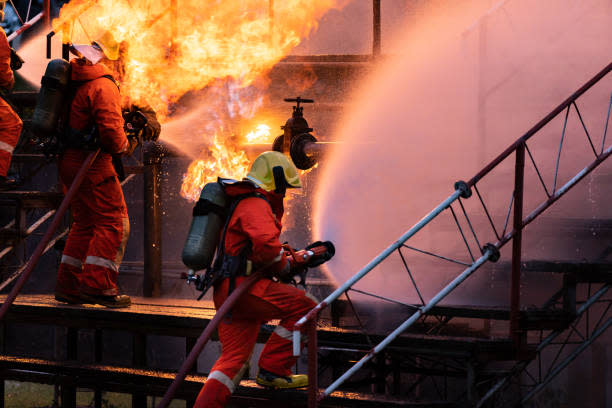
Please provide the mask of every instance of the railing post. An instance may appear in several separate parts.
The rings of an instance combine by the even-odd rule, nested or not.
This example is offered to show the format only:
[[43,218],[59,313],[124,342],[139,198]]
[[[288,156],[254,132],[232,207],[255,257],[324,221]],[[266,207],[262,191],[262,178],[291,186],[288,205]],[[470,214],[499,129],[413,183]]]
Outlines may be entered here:
[[43,0],[43,12],[44,24],[45,28],[50,28],[51,26],[50,4],[50,0]]
[[317,327],[318,313],[308,322],[306,327],[308,339],[308,375],[309,379],[308,396],[308,408],[317,408],[318,404],[318,373],[317,348],[318,350],[317,341]]
[[143,292],[145,297],[161,297],[162,275],[162,251],[161,247],[162,243],[161,200],[161,158],[159,150],[156,145],[150,144],[148,149],[144,152],[144,198],[144,216],[145,220],[144,237],[144,269]]
[[513,219],[514,235],[512,251],[512,268],[510,298],[510,334],[515,348],[515,352],[519,352],[521,345],[521,335],[519,331],[520,303],[520,284],[521,264],[523,217],[524,170],[525,156],[525,142],[518,144],[516,150],[515,176],[514,199],[514,212]]
[[381,49],[381,4],[380,0],[373,0],[373,38],[372,53],[375,57],[380,55]]

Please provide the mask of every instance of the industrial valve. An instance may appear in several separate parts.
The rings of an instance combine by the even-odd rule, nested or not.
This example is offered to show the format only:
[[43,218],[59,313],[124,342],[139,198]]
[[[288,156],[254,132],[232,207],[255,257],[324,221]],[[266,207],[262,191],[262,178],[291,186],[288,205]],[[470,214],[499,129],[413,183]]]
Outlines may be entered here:
[[297,104],[293,108],[292,117],[287,120],[285,125],[280,128],[284,130],[283,135],[278,136],[273,143],[272,150],[278,151],[284,153],[288,153],[298,169],[303,170],[309,169],[317,163],[323,151],[321,144],[317,141],[316,137],[311,134],[312,130],[303,116],[303,107],[299,103],[314,103],[313,99],[304,99],[298,96],[297,98],[283,100],[287,102],[294,102]]

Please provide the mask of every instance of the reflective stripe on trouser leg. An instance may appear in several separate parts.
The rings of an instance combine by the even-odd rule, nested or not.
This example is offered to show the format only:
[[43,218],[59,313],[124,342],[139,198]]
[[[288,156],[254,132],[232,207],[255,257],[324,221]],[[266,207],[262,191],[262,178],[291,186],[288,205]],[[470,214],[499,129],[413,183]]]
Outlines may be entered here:
[[83,278],[81,281],[83,292],[94,295],[115,295],[119,293],[116,284],[120,263],[122,259],[129,234],[129,219],[126,217],[120,217],[112,223],[96,226],[92,240],[91,240],[84,268]]
[[56,287],[56,291],[64,294],[77,295],[79,294],[80,283],[80,279],[82,271],[82,262],[78,259],[67,255],[63,255],[61,261],[58,271]]
[[[221,322],[218,329],[219,337],[222,347],[222,354],[212,367],[210,375],[199,394],[194,407],[219,408],[225,407],[235,387],[239,382],[247,368],[247,364],[250,359],[259,331],[260,323],[257,319],[241,319],[234,316],[231,323]],[[230,384],[235,384],[233,389]]]
[[269,285],[262,297],[266,301],[271,303],[283,311],[283,315],[279,324],[266,343],[259,360],[259,367],[276,374],[286,376],[291,375],[291,368],[295,363],[298,358],[293,356],[292,347],[292,329],[297,320],[303,316],[317,304],[307,296],[304,291],[285,284],[274,283]]

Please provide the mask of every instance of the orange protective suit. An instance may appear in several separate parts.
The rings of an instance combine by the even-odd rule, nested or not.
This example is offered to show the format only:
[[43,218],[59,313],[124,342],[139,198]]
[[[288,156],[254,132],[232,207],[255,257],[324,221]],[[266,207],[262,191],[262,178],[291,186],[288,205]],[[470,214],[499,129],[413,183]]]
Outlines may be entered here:
[[[62,257],[57,279],[57,292],[77,296],[80,292],[92,295],[101,295],[110,296],[118,294],[116,282],[119,268],[129,233],[129,221],[125,202],[120,184],[113,166],[111,154],[120,154],[128,150],[128,141],[124,132],[118,87],[104,75],[111,75],[111,71],[102,64],[86,65],[74,60],[70,62],[72,67],[72,81],[86,81],[78,88],[71,106],[69,125],[72,129],[83,130],[96,124],[102,150],[89,170],[71,204],[73,223]],[[90,151],[69,147],[59,158],[59,174],[64,190],[67,190]]]
[[[273,319],[279,319],[280,322],[267,342],[259,359],[259,367],[280,376],[289,376],[297,358],[292,355],[292,332],[294,324],[317,304],[305,294],[305,292],[287,284],[279,283],[266,278],[260,280],[233,306],[231,318],[221,322],[218,328],[219,337],[222,347],[222,354],[213,366],[205,384],[198,396],[194,407],[220,408],[225,406],[238,383],[243,375],[255,344],[261,324]],[[252,245],[252,255],[248,257],[256,267],[278,261],[269,269],[278,271],[284,268],[287,261],[281,249],[280,237],[283,208],[281,196],[258,189],[257,191],[265,195],[269,203],[260,198],[253,197],[242,200],[237,206],[228,225],[225,244],[226,254],[237,256],[249,240]],[[214,302],[217,310],[228,297],[229,279],[225,279],[214,289]],[[226,192],[230,195],[238,195],[246,191],[232,191],[232,186],[228,186]],[[244,278],[240,276],[236,281],[237,287]]]
[[[22,122],[19,117],[5,100],[0,97],[0,176],[6,176],[9,169],[12,153],[18,141],[22,128]],[[10,47],[4,30],[0,28],[0,88],[7,90],[13,89],[14,81],[13,73],[10,67]]]

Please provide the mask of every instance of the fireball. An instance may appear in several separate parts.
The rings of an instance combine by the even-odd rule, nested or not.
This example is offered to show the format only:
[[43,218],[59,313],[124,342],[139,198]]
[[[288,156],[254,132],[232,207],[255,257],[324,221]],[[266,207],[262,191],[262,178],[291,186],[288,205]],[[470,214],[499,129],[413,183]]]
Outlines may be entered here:
[[[73,0],[62,7],[59,17],[53,21],[53,30],[61,33],[63,42],[90,43],[108,29],[121,44],[121,64],[119,78],[122,95],[133,103],[144,103],[154,108],[162,122],[169,120],[174,112],[180,110],[180,98],[191,92],[204,91],[208,94],[219,94],[218,102],[205,106],[208,111],[204,116],[214,118],[199,132],[210,147],[202,151],[201,157],[190,166],[184,178],[184,195],[191,200],[198,197],[193,183],[199,183],[201,189],[208,178],[201,179],[191,171],[206,169],[205,174],[240,174],[246,155],[233,147],[222,136],[221,128],[230,129],[232,120],[252,117],[260,106],[266,91],[266,73],[316,27],[319,19],[330,9],[342,7],[348,0],[288,0],[281,2],[266,0],[235,0],[213,1],[191,0]],[[249,94],[246,102],[240,97]]]

